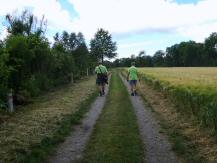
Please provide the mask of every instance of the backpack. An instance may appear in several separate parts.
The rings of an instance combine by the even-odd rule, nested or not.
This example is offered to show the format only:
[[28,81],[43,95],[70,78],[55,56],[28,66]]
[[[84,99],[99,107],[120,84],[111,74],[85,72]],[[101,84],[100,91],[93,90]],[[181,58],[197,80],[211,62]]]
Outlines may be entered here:
[[101,73],[101,75],[100,73],[101,77],[106,84],[108,84],[108,75],[104,73],[103,74],[99,65],[98,67]]

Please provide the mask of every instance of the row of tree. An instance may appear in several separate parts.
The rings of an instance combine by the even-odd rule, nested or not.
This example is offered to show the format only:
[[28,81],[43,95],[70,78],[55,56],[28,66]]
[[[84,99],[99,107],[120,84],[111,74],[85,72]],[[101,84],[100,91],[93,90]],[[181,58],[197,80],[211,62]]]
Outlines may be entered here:
[[178,44],[176,44],[170,47],[167,47],[165,52],[161,50],[157,51],[153,56],[145,55],[145,51],[141,51],[138,55],[139,56],[132,55],[131,57],[127,58],[116,59],[113,63],[113,66],[118,67],[123,67],[130,66],[131,62],[135,61],[137,65],[137,66],[144,67],[144,66],[151,67],[189,67],[210,66],[217,66],[217,33],[213,33],[207,38],[206,38],[204,43],[197,43],[194,41],[182,42]]
[[87,74],[87,69],[91,73],[99,59],[106,57],[115,57],[116,43],[112,42],[112,38],[108,31],[101,29],[98,30],[91,42],[91,52],[89,52],[82,33],[69,33],[65,31],[58,33],[54,36],[54,43],[51,45],[45,35],[47,24],[44,16],[39,22],[35,16],[25,10],[21,16],[7,14],[6,18],[8,31],[9,35],[4,40],[0,41],[0,108],[6,107],[7,95],[9,90],[13,90],[16,103],[21,103],[27,101],[29,96],[30,97],[39,95],[42,91],[46,91],[53,87],[63,84],[68,83],[72,80],[78,79]]

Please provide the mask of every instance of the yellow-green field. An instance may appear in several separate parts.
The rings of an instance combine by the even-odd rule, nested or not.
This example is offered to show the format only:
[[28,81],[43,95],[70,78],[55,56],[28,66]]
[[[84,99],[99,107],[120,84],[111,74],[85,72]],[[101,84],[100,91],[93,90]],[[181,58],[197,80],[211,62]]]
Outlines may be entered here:
[[142,80],[146,81],[148,84],[153,86],[157,89],[167,94],[177,106],[178,109],[188,115],[193,115],[197,117],[204,124],[217,132],[217,68],[195,68],[197,67],[191,68],[185,68],[139,68],[139,72]]
[[186,68],[182,67],[180,68],[139,68],[140,73],[143,74],[153,77],[162,81],[164,81],[168,82],[172,85],[181,85],[199,87],[208,87],[217,88],[217,68],[200,68],[202,67]]

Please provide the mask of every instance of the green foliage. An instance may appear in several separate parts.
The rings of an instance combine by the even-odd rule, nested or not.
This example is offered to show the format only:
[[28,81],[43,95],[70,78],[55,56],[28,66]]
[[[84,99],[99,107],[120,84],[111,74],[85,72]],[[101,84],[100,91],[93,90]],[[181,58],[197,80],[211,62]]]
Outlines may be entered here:
[[6,47],[8,51],[9,55],[9,58],[7,64],[12,67],[13,67],[13,71],[11,73],[9,77],[9,87],[13,88],[16,92],[18,90],[22,82],[28,79],[29,75],[31,74],[31,70],[29,69],[31,66],[31,61],[33,57],[32,52],[28,47],[28,41],[27,37],[20,35],[16,35],[18,36],[10,36],[6,41]]
[[7,30],[8,28],[8,32],[13,35],[20,35],[18,34],[25,35],[36,34],[39,36],[43,33],[44,33],[46,26],[46,21],[43,16],[42,19],[40,21],[39,26],[37,23],[37,18],[27,10],[24,10],[21,15],[18,15],[16,12],[15,15],[7,14],[6,16],[6,20],[8,23],[9,24]]
[[112,41],[112,36],[108,33],[110,32],[103,30],[105,29],[99,29],[92,40],[90,42],[90,47],[91,53],[95,58],[99,60],[101,59],[103,63],[104,57],[110,58],[114,58],[117,54],[118,53],[115,53],[117,49],[116,44],[117,43]]
[[36,17],[27,11],[24,11],[21,16],[8,14],[6,17],[8,24],[8,33],[11,33],[5,40],[0,42],[0,80],[1,78],[0,87],[0,106],[5,105],[8,88],[13,89],[15,97],[15,102],[21,97],[26,100],[32,96],[36,96],[45,91],[47,91],[53,87],[63,84],[69,83],[72,79],[72,73],[74,80],[79,79],[86,74],[87,69],[93,68],[96,59],[90,55],[86,45],[84,37],[82,33],[70,33],[64,31],[60,36],[58,32],[54,37],[55,41],[52,48],[51,48],[47,38],[44,35],[46,27],[46,22],[44,17],[38,22]]
[[10,67],[7,66],[6,63],[8,60],[8,54],[5,52],[3,47],[0,47],[0,109],[6,107],[6,102],[5,104],[8,88],[8,78],[11,70]]
[[212,33],[205,41],[204,43],[197,43],[194,41],[182,42],[178,44],[172,45],[171,47],[167,47],[165,52],[160,50],[158,50],[153,56],[147,55],[143,55],[146,53],[139,53],[138,56],[131,57],[118,59],[113,62],[113,66],[116,67],[128,67],[132,61],[136,62],[136,65],[140,67],[153,67],[151,66],[160,67],[189,67],[210,66],[216,66],[217,64],[217,33]]

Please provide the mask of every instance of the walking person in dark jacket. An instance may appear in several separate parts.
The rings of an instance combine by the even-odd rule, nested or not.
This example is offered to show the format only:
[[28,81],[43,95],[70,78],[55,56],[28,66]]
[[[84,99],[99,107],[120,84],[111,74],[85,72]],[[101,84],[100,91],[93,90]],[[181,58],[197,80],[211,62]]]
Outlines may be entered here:
[[107,79],[108,73],[107,69],[103,64],[102,66],[102,62],[99,62],[95,69],[95,73],[97,74],[96,83],[98,85],[99,91],[99,95],[101,96],[105,95],[105,84],[107,84],[108,80],[107,82],[108,77]]

